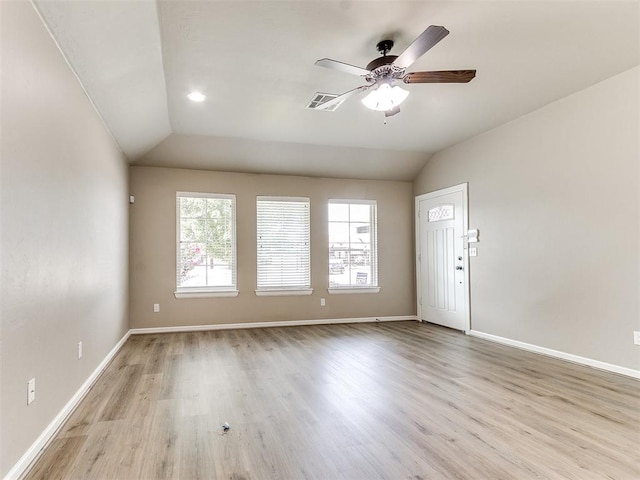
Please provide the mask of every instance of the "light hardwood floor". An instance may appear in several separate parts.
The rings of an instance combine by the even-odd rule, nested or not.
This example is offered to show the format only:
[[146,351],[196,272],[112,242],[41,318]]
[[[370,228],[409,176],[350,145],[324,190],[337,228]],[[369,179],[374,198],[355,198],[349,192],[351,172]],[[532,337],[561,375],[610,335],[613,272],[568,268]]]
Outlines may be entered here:
[[[294,327],[132,336],[27,476],[31,479],[381,479],[640,479],[639,381],[495,344],[440,327],[414,322],[389,323]],[[224,435],[221,426],[225,421],[232,427]]]

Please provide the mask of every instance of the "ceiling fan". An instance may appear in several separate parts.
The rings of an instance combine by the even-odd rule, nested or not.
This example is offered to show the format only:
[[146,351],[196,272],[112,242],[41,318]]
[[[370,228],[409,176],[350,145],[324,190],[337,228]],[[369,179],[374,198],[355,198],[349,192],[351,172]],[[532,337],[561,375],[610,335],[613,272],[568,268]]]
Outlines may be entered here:
[[377,50],[383,55],[373,60],[364,68],[359,67],[325,58],[315,62],[316,65],[363,77],[368,83],[323,102],[312,102],[311,108],[318,110],[334,110],[348,98],[360,92],[372,90],[362,101],[364,105],[373,110],[384,111],[387,118],[400,112],[399,105],[408,97],[409,91],[393,85],[396,80],[409,84],[418,83],[467,83],[475,77],[476,70],[457,70],[414,72],[406,73],[407,69],[420,57],[444,38],[449,32],[445,27],[431,25],[421,34],[399,56],[387,55],[395,43],[391,40],[383,40],[377,44]]

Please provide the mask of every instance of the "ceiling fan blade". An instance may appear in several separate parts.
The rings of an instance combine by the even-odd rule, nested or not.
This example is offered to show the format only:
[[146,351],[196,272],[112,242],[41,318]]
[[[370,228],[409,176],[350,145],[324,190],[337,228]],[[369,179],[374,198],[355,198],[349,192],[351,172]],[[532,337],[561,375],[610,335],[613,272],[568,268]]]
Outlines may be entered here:
[[450,33],[445,27],[431,25],[421,34],[416,38],[412,44],[403,51],[392,64],[400,68],[407,68],[415,62],[420,57]]
[[346,73],[361,76],[369,75],[370,71],[363,68],[340,62],[330,59],[325,58],[315,62],[315,65],[340,71]]
[[313,108],[317,110],[324,110],[336,104],[341,103],[358,92],[367,90],[371,85],[364,85],[346,92],[340,95]]
[[417,83],[467,83],[473,79],[476,74],[476,70],[451,70],[447,71],[437,71],[415,72],[406,74],[403,78],[403,82],[408,84]]

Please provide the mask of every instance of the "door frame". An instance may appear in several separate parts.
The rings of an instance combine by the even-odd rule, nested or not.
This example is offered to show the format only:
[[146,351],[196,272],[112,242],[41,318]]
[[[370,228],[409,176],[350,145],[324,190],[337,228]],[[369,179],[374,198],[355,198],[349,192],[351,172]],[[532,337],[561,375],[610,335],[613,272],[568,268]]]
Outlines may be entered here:
[[468,333],[471,329],[470,300],[470,286],[469,263],[467,233],[469,229],[468,216],[468,182],[415,196],[415,251],[416,273],[416,289],[417,319],[422,323],[421,304],[421,262],[420,208],[420,201],[452,193],[462,192],[463,196],[462,206],[463,214],[463,259],[465,283],[465,293],[464,297],[465,309],[465,328],[464,332]]

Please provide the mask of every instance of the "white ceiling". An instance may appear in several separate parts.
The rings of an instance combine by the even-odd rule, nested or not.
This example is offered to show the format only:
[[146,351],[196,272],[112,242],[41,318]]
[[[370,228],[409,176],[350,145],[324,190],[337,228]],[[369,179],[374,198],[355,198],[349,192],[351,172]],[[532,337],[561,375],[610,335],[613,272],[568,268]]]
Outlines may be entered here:
[[[340,177],[411,180],[432,154],[450,145],[487,130],[640,64],[640,2],[636,0],[608,1],[413,1],[242,1],[88,1],[36,0],[37,7],[103,118],[132,164]],[[407,70],[477,69],[477,77],[468,84],[426,84],[405,86],[411,92],[400,113],[384,122],[384,114],[368,110],[354,97],[334,112],[314,111],[305,108],[316,92],[342,93],[365,83],[358,77],[314,66],[315,60],[326,57],[363,67],[377,55],[375,44],[388,37],[397,43],[391,54],[398,54],[430,24],[445,26],[451,33]],[[200,89],[208,99],[199,105],[186,100],[187,92]]]

